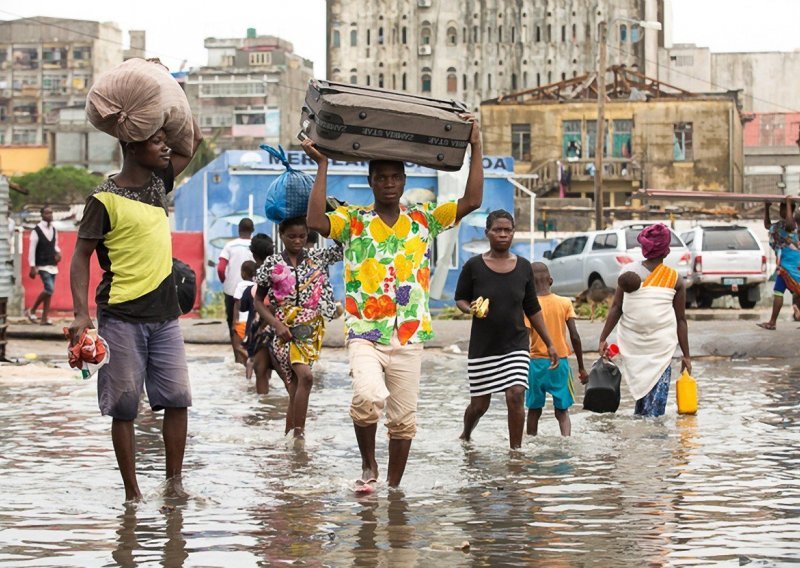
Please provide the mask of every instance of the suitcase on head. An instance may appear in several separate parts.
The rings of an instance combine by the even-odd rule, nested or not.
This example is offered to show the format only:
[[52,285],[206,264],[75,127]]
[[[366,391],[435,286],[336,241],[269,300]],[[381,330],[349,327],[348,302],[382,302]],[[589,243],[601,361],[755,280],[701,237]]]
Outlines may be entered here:
[[310,80],[301,117],[301,133],[312,139],[320,151],[331,158],[342,160],[365,160],[380,159],[410,162],[440,170],[455,171],[461,169],[472,128],[471,124],[457,115],[468,111],[464,103],[440,100],[380,89],[318,80]]

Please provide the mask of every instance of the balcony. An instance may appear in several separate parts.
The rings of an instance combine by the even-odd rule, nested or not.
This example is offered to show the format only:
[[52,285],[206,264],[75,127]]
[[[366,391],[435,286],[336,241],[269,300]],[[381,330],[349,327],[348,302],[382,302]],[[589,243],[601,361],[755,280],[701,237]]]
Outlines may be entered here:
[[[543,197],[559,187],[559,165],[557,160],[550,160],[530,169],[529,173],[514,177],[524,186],[535,193],[539,197]],[[641,179],[641,166],[630,158],[603,158],[603,181],[610,181],[633,182]],[[568,175],[572,183],[577,182],[588,182],[593,180],[595,168],[594,159],[576,159],[572,160],[562,159],[560,165],[564,170],[563,174]]]

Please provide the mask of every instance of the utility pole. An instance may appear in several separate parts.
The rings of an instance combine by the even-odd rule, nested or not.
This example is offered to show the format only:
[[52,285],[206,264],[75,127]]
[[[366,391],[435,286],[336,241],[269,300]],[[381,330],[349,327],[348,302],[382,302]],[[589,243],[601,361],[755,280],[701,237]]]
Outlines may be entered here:
[[594,190],[595,218],[595,230],[604,230],[602,185],[603,173],[603,154],[605,138],[605,104],[606,94],[605,79],[606,75],[607,25],[606,21],[600,21],[599,26],[598,49],[598,63],[596,83],[597,87],[597,111],[595,155]]

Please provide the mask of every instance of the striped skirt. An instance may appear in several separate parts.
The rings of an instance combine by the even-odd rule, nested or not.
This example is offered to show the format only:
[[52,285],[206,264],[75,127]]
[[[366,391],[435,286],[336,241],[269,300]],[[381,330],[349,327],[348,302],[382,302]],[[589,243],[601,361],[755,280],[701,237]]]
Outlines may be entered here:
[[520,350],[501,355],[496,355],[477,358],[469,358],[468,363],[468,375],[470,386],[470,395],[474,397],[504,391],[510,387],[518,385],[527,389],[530,358],[528,351]]

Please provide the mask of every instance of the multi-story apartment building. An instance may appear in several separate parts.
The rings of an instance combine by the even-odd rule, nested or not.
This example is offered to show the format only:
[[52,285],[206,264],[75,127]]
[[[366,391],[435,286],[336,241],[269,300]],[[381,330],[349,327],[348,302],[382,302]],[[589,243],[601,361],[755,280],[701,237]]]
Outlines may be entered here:
[[666,22],[664,0],[465,0],[461,2],[438,0],[327,0],[328,48],[327,73],[331,80],[395,89],[437,97],[465,100],[476,111],[483,100],[575,77],[597,68],[598,23],[604,20],[608,25],[608,64],[626,64],[654,77],[659,45],[663,45],[664,32],[641,28],[635,22],[644,20]]
[[281,144],[288,148],[300,144],[295,137],[299,129],[300,114],[308,81],[313,75],[313,62],[294,53],[292,43],[273,36],[257,36],[255,29],[249,28],[245,38],[206,38],[205,45],[208,55],[207,66],[190,71],[186,83],[187,96],[206,138],[213,141],[218,150],[256,148],[263,142],[272,145]]
[[85,105],[86,95],[95,77],[122,62],[122,33],[117,24],[44,17],[37,17],[0,22],[0,145],[45,145],[49,143],[47,126],[56,126],[60,109]]

